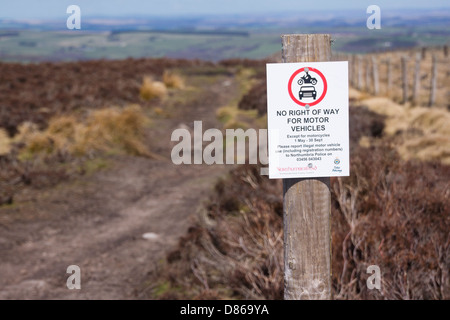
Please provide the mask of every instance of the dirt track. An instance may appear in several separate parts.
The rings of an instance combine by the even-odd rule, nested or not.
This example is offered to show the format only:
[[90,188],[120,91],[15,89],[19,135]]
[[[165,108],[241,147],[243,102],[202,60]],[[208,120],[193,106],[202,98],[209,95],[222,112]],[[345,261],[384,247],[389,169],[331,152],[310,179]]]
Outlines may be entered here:
[[[203,166],[195,165],[175,166],[170,160],[170,133],[180,125],[192,127],[194,120],[203,120],[203,127],[218,127],[215,110],[237,96],[237,84],[222,77],[213,84],[205,84],[206,89],[195,108],[178,112],[172,118],[160,120],[152,130],[152,149],[169,160],[156,160],[127,156],[115,156],[108,168],[99,172],[60,184],[52,189],[25,191],[17,197],[17,205],[0,208],[0,299],[123,299],[138,298],[140,292],[147,284],[143,282],[149,272],[158,265],[165,255],[186,231],[192,218],[218,177],[226,173],[230,166]],[[78,265],[81,269],[81,290],[68,290],[66,285],[68,265]]]

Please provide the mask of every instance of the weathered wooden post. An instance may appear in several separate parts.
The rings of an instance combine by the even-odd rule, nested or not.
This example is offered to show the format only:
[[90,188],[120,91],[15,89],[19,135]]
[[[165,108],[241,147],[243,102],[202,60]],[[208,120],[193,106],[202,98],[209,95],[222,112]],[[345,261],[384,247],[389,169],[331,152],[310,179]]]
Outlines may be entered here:
[[432,65],[431,82],[430,95],[429,106],[432,107],[435,103],[436,96],[437,82],[437,60],[436,55],[433,55],[432,60]]
[[379,81],[378,70],[378,66],[377,61],[375,56],[372,56],[372,65],[373,83],[373,91],[374,95],[378,95],[379,93]]
[[[330,222],[331,195],[330,188],[330,177],[323,178],[301,178],[283,179],[284,213],[284,249],[285,273],[284,278],[285,284],[284,299],[331,299],[331,245]],[[312,34],[308,35],[282,35],[282,59],[283,63],[292,62],[303,62],[330,61],[331,55],[331,36],[324,34]]]
[[443,49],[444,57],[448,57],[448,45],[444,45]]
[[426,59],[426,53],[427,49],[426,47],[422,47],[421,50],[421,56],[422,60]]
[[357,86],[358,90],[361,90],[362,88],[362,57],[358,55],[357,59],[358,61],[358,77]]
[[403,94],[403,98],[402,103],[405,104],[408,100],[408,95],[409,97],[408,90],[408,77],[407,66],[408,58],[405,56],[404,55],[401,59],[402,73]]
[[352,55],[348,54],[346,57],[348,62],[349,74],[349,82],[351,86],[354,86],[353,77],[352,72],[353,74],[353,72]]
[[414,79],[413,92],[412,101],[414,105],[417,105],[419,102],[420,81],[421,79],[420,72],[421,54],[419,53],[416,54],[415,64],[415,68],[414,73],[415,71]]
[[392,70],[391,59],[389,58],[388,57],[386,61],[387,67],[387,87],[386,92],[388,96],[390,95],[392,86]]
[[350,81],[353,88],[354,86],[354,89],[357,85],[357,80],[356,82],[357,77],[356,72],[357,74],[356,57],[356,56],[352,54],[351,53],[349,64],[351,64],[351,72],[349,72],[351,78]]
[[370,72],[371,68],[370,67],[369,58],[367,58],[366,61],[366,70],[365,74],[366,80],[366,92],[371,93],[370,80]]

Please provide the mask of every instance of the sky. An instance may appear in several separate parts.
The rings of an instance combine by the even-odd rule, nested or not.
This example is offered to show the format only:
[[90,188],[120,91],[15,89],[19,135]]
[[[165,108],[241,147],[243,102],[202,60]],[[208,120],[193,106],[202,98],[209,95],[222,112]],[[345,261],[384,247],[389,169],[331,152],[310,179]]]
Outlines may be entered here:
[[56,19],[66,15],[67,6],[74,4],[80,6],[82,15],[87,16],[119,17],[142,16],[186,16],[205,15],[231,15],[236,14],[243,15],[252,13],[263,14],[288,12],[293,13],[300,13],[309,11],[350,10],[360,10],[364,12],[369,5],[376,4],[383,10],[404,9],[431,9],[444,8],[450,12],[450,1],[446,0],[329,0],[199,0],[39,0],[0,0],[0,18],[7,19]]

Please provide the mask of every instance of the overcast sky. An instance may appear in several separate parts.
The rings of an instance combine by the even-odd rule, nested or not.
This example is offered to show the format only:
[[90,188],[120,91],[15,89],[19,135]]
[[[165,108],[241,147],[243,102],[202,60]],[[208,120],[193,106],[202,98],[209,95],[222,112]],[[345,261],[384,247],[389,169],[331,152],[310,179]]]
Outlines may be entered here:
[[286,12],[299,13],[312,10],[318,11],[323,10],[358,10],[365,11],[368,5],[375,4],[381,7],[382,12],[397,9],[417,9],[424,8],[428,9],[441,8],[450,9],[450,1],[446,0],[327,0],[198,0],[39,0],[0,0],[0,18],[17,19],[35,19],[58,18],[66,15],[66,8],[72,4],[80,5],[82,15],[89,16],[120,17],[127,16],[170,16],[216,14],[238,14],[257,13],[261,14],[279,12]]

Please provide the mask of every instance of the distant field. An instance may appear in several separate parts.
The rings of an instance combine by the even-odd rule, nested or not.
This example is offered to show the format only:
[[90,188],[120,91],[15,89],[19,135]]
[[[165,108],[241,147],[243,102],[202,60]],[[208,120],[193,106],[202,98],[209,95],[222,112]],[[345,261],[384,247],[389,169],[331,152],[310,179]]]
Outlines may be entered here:
[[380,30],[370,30],[360,26],[356,27],[352,26],[334,27],[317,25],[317,27],[310,27],[294,28],[288,31],[278,28],[253,29],[249,31],[237,31],[233,30],[225,31],[185,31],[122,31],[37,31],[28,29],[16,31],[0,30],[0,61],[32,62],[47,61],[69,61],[99,59],[117,59],[149,57],[165,57],[208,60],[213,61],[234,58],[261,59],[281,51],[280,35],[284,33],[331,33],[334,39],[333,50],[338,51],[356,53],[409,48],[423,46],[443,45],[448,42],[450,31],[425,28],[419,30],[407,28],[393,27]]
[[236,57],[256,59],[263,58],[278,50],[281,44],[277,35],[237,33],[224,34],[192,33],[142,32],[123,32],[119,33],[101,32],[64,32],[48,31],[42,32],[25,30],[12,35],[0,36],[0,59],[4,61],[20,61],[24,62],[51,61],[65,61],[99,59],[122,59],[130,57],[136,58],[143,57],[167,57],[193,59],[195,58],[214,61]]

